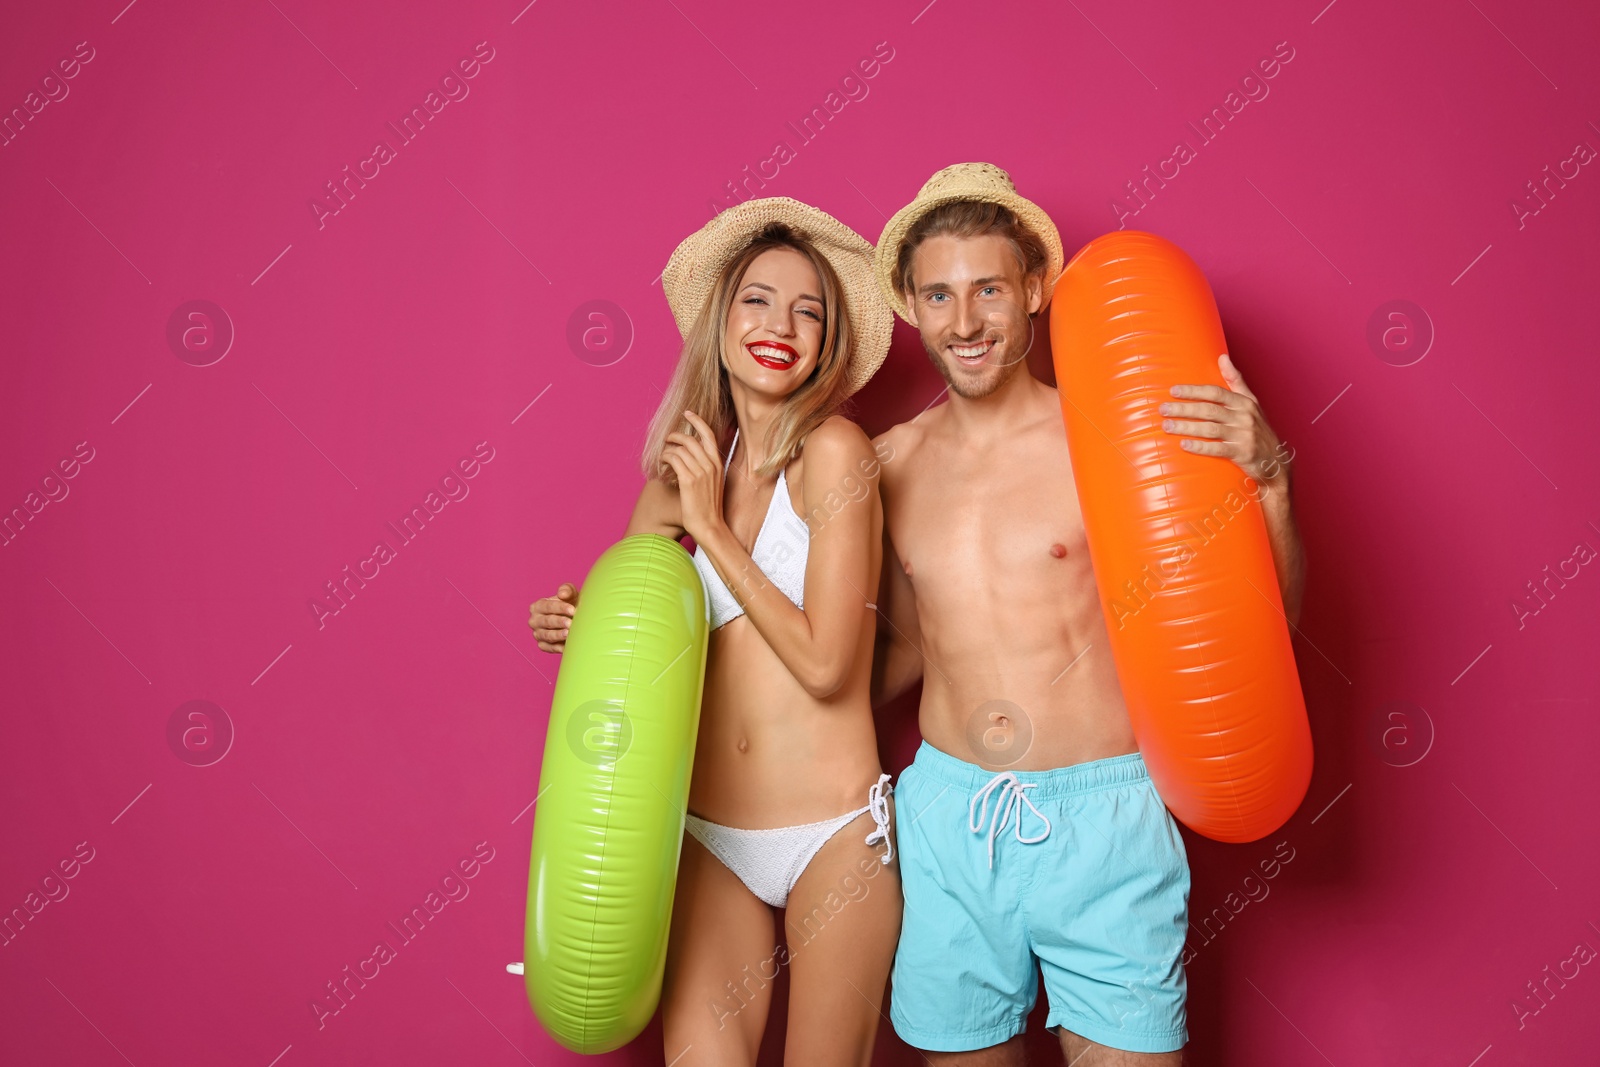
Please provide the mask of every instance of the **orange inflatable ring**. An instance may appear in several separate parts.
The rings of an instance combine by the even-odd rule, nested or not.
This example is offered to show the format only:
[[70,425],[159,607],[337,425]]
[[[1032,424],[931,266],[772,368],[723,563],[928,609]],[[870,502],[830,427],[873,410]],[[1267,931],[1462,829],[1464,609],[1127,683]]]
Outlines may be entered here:
[[1162,799],[1175,817],[1201,835],[1224,842],[1255,841],[1283,825],[1304,798],[1313,766],[1310,730],[1257,488],[1231,460],[1187,452],[1178,435],[1165,432],[1158,408],[1175,384],[1224,384],[1216,361],[1227,349],[1213,295],[1201,271],[1179,247],[1154,234],[1121,230],[1095,239],[1073,256],[1054,289],[1050,320],[1052,347],[1074,476],[1115,664],[1139,747]]

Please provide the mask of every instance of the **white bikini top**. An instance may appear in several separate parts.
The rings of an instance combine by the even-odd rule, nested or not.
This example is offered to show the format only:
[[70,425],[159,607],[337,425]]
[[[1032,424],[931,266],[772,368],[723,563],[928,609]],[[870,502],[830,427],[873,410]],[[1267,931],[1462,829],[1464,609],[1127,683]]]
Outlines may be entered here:
[[[789,496],[784,473],[780,470],[771,500],[751,553],[755,566],[798,607],[803,608],[804,579],[808,555],[810,531],[803,519],[795,513]],[[713,630],[744,614],[744,609],[734,597],[701,547],[697,545],[693,558],[706,590]],[[738,440],[737,430],[723,469],[725,477]]]

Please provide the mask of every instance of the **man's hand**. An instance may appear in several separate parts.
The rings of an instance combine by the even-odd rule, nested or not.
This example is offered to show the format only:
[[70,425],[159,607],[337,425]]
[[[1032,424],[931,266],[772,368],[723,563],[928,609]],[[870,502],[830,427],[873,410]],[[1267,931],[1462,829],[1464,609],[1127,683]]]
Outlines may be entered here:
[[1178,385],[1171,388],[1172,395],[1191,399],[1188,403],[1166,402],[1160,405],[1161,414],[1179,417],[1164,420],[1163,427],[1168,433],[1189,435],[1180,442],[1187,451],[1230,458],[1258,485],[1250,494],[1261,503],[1286,618],[1291,626],[1297,625],[1303,603],[1306,564],[1289,497],[1291,450],[1282,444],[1267,423],[1257,401],[1226,353],[1218,361],[1228,389],[1210,385]]
[[577,590],[571,583],[562,583],[555,597],[542,598],[530,606],[529,626],[533,629],[540,650],[551,653],[563,652],[577,604]]
[[1170,390],[1174,397],[1187,398],[1190,402],[1163,402],[1158,409],[1164,417],[1163,429],[1171,434],[1186,435],[1180,445],[1190,452],[1229,458],[1265,489],[1288,487],[1289,476],[1288,453],[1264,418],[1259,405],[1227,353],[1219,356],[1219,366],[1228,388],[1211,385],[1175,385]]

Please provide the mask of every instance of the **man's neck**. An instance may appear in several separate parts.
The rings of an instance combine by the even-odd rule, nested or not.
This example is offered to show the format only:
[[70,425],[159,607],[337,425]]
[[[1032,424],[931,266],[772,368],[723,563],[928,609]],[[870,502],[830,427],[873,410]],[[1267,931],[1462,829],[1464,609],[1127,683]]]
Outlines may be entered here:
[[1024,360],[1003,384],[993,392],[981,398],[969,399],[952,392],[948,402],[948,415],[958,435],[968,440],[987,441],[1015,431],[1017,427],[1029,421],[1037,413],[1044,387],[1033,375]]

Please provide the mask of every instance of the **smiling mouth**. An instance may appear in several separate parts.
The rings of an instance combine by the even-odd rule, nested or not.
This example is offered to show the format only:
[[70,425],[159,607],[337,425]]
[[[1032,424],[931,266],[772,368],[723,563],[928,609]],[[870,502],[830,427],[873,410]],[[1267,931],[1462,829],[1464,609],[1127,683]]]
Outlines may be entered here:
[[976,366],[983,363],[996,344],[994,340],[990,339],[971,344],[953,343],[947,346],[948,350],[960,364],[967,366]]
[[787,370],[797,362],[798,354],[793,348],[780,343],[767,341],[747,343],[745,347],[755,361],[764,367],[775,370]]

